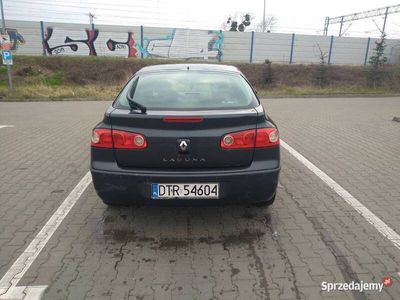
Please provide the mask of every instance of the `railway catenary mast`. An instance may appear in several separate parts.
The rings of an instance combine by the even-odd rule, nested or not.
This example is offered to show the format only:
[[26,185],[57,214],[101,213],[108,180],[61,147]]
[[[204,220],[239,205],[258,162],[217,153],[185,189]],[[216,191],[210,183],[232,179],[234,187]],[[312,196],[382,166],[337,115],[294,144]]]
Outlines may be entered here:
[[384,20],[381,32],[384,33],[386,28],[387,15],[392,14],[400,12],[400,4],[397,5],[389,6],[371,10],[364,11],[362,12],[334,17],[333,18],[327,17],[325,18],[324,31],[324,35],[328,35],[328,31],[329,25],[336,24],[340,24],[339,36],[342,36],[343,23],[350,22],[362,19],[370,18],[384,15]]

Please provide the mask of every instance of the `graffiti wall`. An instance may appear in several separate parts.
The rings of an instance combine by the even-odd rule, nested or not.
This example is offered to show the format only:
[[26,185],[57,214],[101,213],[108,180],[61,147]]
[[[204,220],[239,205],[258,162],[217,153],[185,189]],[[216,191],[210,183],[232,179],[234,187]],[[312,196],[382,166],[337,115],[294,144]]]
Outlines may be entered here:
[[199,59],[221,59],[222,55],[223,33],[218,31],[191,30],[189,29],[175,29],[171,30],[171,34],[152,39],[144,36],[142,45],[139,37],[139,42],[133,32],[121,33],[111,33],[103,32],[98,29],[91,30],[87,29],[83,30],[67,30],[63,28],[53,27],[47,27],[45,32],[44,45],[45,49],[49,55],[106,55],[113,54],[128,57],[137,57],[139,53],[145,58]]
[[218,31],[208,31],[184,29],[173,29],[171,34],[161,38],[152,39],[144,38],[144,47],[139,49],[144,55],[144,57],[177,59],[181,58],[188,59],[193,59],[197,58],[204,59],[222,59],[222,48],[224,37],[222,32]]
[[117,33],[112,36],[106,33],[101,33],[98,29],[92,30],[87,29],[83,30],[67,30],[60,28],[47,27],[45,32],[43,46],[48,55],[101,55],[103,56],[111,53],[122,56],[129,57],[137,57],[137,46],[132,32],[122,33]]
[[[329,55],[331,64],[347,64],[360,65],[364,64],[373,52],[376,39],[341,37],[335,37],[315,35],[299,35],[272,33],[233,32],[228,31],[161,28],[155,27],[96,25],[93,30],[86,24],[74,24],[42,22],[7,21],[7,31],[10,37],[14,54],[33,55],[80,55],[103,56],[120,56],[128,58],[185,59],[254,62],[263,62],[267,59],[276,63],[319,63],[320,50]],[[400,40],[387,40],[386,55],[390,63],[398,63],[400,59]]]
[[6,28],[6,33],[8,34],[10,38],[11,46],[10,50],[17,50],[20,45],[25,44],[25,41],[23,37],[18,31],[17,29],[13,28]]

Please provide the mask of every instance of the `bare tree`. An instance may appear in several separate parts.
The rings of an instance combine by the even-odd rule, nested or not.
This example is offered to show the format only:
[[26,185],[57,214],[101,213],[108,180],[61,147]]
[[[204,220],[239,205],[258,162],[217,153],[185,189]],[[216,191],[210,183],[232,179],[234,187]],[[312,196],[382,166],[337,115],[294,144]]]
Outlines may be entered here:
[[251,14],[247,13],[243,13],[237,12],[235,14],[231,15],[227,18],[227,21],[222,24],[222,29],[226,31],[239,31],[243,32],[251,23],[252,18]]
[[262,19],[260,22],[256,23],[252,29],[256,32],[272,32],[275,25],[277,24],[278,20],[275,16],[268,16],[266,17],[265,18],[265,24]]

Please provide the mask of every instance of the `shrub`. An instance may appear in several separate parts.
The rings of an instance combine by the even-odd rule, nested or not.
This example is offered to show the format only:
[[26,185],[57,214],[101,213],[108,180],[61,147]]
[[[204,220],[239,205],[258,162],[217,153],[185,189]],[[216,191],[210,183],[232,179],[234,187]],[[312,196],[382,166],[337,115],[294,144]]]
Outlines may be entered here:
[[367,67],[366,74],[367,78],[368,86],[375,89],[382,86],[384,82],[388,75],[384,67],[387,61],[387,58],[384,53],[385,52],[386,44],[385,34],[383,34],[380,40],[375,41],[375,45],[374,54],[370,57],[369,62],[369,66]]
[[58,72],[48,77],[43,80],[43,83],[48,86],[60,86],[63,82],[63,77],[62,73]]

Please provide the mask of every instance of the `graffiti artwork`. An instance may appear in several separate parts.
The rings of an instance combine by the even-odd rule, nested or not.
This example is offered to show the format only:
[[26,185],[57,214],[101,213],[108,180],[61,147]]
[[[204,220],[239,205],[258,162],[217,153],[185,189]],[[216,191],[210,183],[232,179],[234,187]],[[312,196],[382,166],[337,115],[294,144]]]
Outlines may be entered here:
[[[48,54],[53,55],[115,55],[129,57],[137,57],[138,53],[142,53],[144,57],[183,59],[195,58],[204,59],[221,59],[222,55],[223,33],[218,31],[188,30],[190,29],[174,29],[171,35],[158,39],[148,39],[144,38],[144,43],[143,47],[139,44],[135,43],[133,32],[123,33],[112,33],[112,37],[108,36],[97,29],[93,31],[88,29],[80,31],[68,31],[61,28],[54,28],[48,27],[45,34],[44,47]],[[125,34],[125,38],[121,37]]]
[[10,37],[10,41],[11,47],[10,45],[10,50],[17,50],[20,45],[25,44],[25,40],[21,34],[19,33],[17,29],[10,28],[6,28],[6,32],[9,36]]
[[175,29],[170,36],[167,36],[161,39],[145,39],[145,46],[141,50],[145,57],[164,58],[181,58],[188,59],[192,58],[211,59],[221,59],[222,55],[223,33],[218,31],[208,31],[184,29]]
[[110,51],[114,51],[117,49],[123,49],[127,48],[128,50],[128,57],[137,57],[137,50],[135,47],[135,43],[132,32],[128,32],[128,38],[126,42],[119,42],[112,40],[114,39],[109,39],[107,42],[107,46]]
[[137,50],[133,34],[132,32],[124,33],[115,33],[116,37],[112,38],[106,33],[101,33],[98,29],[92,30],[65,30],[61,28],[56,28],[48,27],[46,30],[44,42],[44,49],[51,55],[89,55],[93,56],[114,54],[113,55],[129,57],[137,57]]
[[89,51],[89,55],[93,55],[95,56],[97,55],[94,43],[97,38],[99,34],[99,32],[97,29],[93,30],[95,31],[85,30],[87,36],[86,39],[82,39],[74,40],[67,36],[65,40],[65,43],[67,43],[75,45],[78,47],[78,43],[82,43],[86,45],[88,47]]
[[53,37],[54,29],[49,27],[45,33],[44,46],[49,55],[65,53],[67,48],[76,53],[79,49],[79,45],[86,46],[89,51],[89,55],[97,55],[94,43],[100,31],[96,30],[92,31],[88,30],[85,30],[86,36],[86,40],[85,38],[81,39],[73,39],[68,36],[66,36],[64,40],[61,44],[54,46],[50,46],[50,39]]

